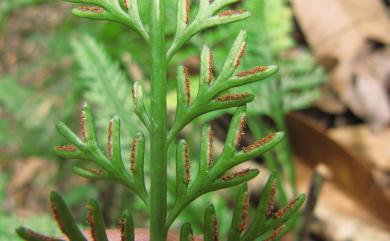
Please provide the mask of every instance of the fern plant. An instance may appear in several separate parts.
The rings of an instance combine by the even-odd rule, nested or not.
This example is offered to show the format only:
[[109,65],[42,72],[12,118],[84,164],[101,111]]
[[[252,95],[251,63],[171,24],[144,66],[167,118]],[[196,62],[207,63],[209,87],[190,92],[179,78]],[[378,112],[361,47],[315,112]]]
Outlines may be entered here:
[[[249,197],[246,183],[258,175],[259,171],[254,169],[246,169],[236,172],[230,172],[231,169],[271,149],[283,139],[283,133],[272,133],[251,144],[240,149],[246,123],[246,104],[252,101],[254,96],[247,93],[230,93],[233,88],[266,79],[277,71],[277,66],[258,66],[243,70],[239,69],[246,45],[247,32],[241,31],[236,38],[227,56],[220,74],[214,77],[213,68],[213,53],[207,46],[203,47],[201,54],[201,66],[198,92],[195,97],[191,95],[188,70],[184,65],[177,68],[177,101],[176,114],[173,123],[168,123],[166,98],[167,94],[167,66],[170,60],[190,38],[203,30],[249,18],[250,14],[244,10],[224,10],[224,8],[238,0],[200,0],[196,17],[190,21],[190,0],[177,0],[177,20],[175,37],[167,49],[164,0],[149,0],[149,31],[145,26],[140,17],[137,0],[69,0],[83,5],[72,12],[77,16],[95,19],[103,19],[122,23],[138,33],[148,43],[151,62],[151,76],[149,104],[145,101],[142,83],[136,82],[132,91],[133,111],[145,128],[145,133],[137,133],[131,142],[128,162],[123,161],[121,139],[121,117],[115,116],[108,122],[106,149],[98,140],[92,111],[89,105],[85,104],[80,116],[80,130],[78,135],[63,123],[57,125],[58,132],[68,141],[69,145],[56,147],[56,152],[61,156],[73,159],[82,159],[94,164],[93,169],[86,166],[74,166],[74,172],[86,178],[101,180],[110,180],[123,185],[139,197],[147,208],[150,219],[150,241],[166,241],[171,226],[183,210],[193,201],[206,193],[235,186],[242,185],[238,195],[230,229],[226,240],[232,241],[271,240],[277,239],[291,228],[290,218],[297,213],[304,200],[304,195],[300,196],[278,211],[274,211],[274,200],[276,193],[277,183],[274,174],[270,176],[258,206],[251,222],[249,224]],[[213,131],[207,123],[202,129],[199,166],[196,178],[191,175],[190,149],[185,140],[177,141],[179,133],[194,119],[204,114],[228,108],[237,108],[231,122],[222,152],[218,157],[214,152]],[[72,241],[87,241],[87,234],[80,231],[64,201],[56,192],[51,193],[52,212],[62,232]],[[107,234],[100,209],[96,201],[92,200],[87,204],[88,214],[87,220],[91,229],[87,232],[92,240],[108,240]],[[168,149],[176,147],[176,192],[174,205],[169,207],[167,201],[167,179]],[[203,241],[219,241],[218,221],[212,204],[205,211]],[[125,212],[119,223],[119,231],[122,240],[134,240],[135,234],[133,221],[129,212]],[[21,237],[27,240],[60,240],[42,235],[25,228],[16,230]],[[193,236],[190,224],[183,224],[180,234],[181,241],[191,240]],[[150,162],[150,187],[147,189],[144,166],[145,154]],[[115,76],[115,72],[97,70],[101,75],[108,74]],[[150,150],[144,151],[147,143]],[[146,143],[145,134],[149,137]]]

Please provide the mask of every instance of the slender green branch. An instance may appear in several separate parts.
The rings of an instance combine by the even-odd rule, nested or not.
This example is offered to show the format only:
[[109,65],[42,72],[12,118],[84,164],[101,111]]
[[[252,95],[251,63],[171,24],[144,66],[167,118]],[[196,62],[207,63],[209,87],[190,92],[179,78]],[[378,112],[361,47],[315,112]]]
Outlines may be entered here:
[[165,227],[165,223],[167,211],[167,121],[167,108],[166,104],[167,84],[167,69],[165,35],[165,25],[164,0],[150,0],[150,34],[152,70],[151,83],[150,116],[151,121],[150,134],[151,183],[150,192],[150,237],[151,241],[165,241],[167,234]]

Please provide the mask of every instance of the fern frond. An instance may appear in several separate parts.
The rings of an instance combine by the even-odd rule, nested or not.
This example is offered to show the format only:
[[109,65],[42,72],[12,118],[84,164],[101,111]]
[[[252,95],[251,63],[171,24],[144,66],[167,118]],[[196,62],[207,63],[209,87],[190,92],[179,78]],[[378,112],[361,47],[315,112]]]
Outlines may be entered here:
[[118,115],[126,131],[121,133],[125,140],[130,140],[130,138],[138,133],[138,129],[142,123],[137,119],[136,115],[131,115],[134,109],[134,105],[131,99],[131,85],[118,63],[112,60],[104,49],[104,47],[91,37],[87,36],[81,38],[72,42],[72,44],[76,60],[80,67],[79,75],[86,87],[85,96],[86,101],[92,105],[97,117],[96,120],[97,127],[100,129],[106,129],[107,120],[111,119],[113,115]]
[[[0,138],[0,145],[6,146],[6,142],[15,143],[23,143],[20,150],[25,153],[40,155],[50,154],[50,150],[47,149],[47,143],[59,144],[60,140],[53,125],[59,118],[68,119],[73,109],[67,106],[74,104],[74,97],[69,98],[65,93],[73,88],[65,83],[58,83],[54,85],[50,85],[42,89],[37,89],[26,86],[18,82],[15,76],[7,76],[0,80],[0,107],[5,110],[5,116],[0,116],[4,125],[9,126],[0,135],[4,134],[4,138]],[[63,109],[61,113],[54,108],[58,101],[59,95],[59,87],[62,92],[61,98],[64,98],[64,102],[60,105],[68,108]],[[32,140],[28,142],[25,140]]]

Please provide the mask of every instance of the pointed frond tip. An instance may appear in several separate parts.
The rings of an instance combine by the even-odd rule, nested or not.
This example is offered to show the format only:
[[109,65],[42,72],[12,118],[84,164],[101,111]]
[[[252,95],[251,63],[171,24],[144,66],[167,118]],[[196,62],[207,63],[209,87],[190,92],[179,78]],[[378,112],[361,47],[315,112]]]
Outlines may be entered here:
[[240,238],[242,233],[246,228],[248,224],[249,214],[249,203],[248,186],[245,182],[241,187],[238,192],[232,218],[230,229],[228,236],[228,240],[226,241],[233,241],[240,240]]
[[87,221],[91,229],[92,240],[95,241],[108,241],[107,235],[105,230],[105,226],[100,208],[96,201],[92,199],[93,200],[90,200],[86,206],[87,212]]
[[187,223],[186,223],[182,225],[180,232],[180,241],[194,241],[194,238],[192,229],[191,224]]
[[219,241],[219,227],[218,220],[216,215],[214,206],[211,204],[206,208],[205,212],[204,221],[204,241]]
[[126,209],[118,223],[118,228],[120,232],[121,236],[121,241],[134,241],[135,236],[134,229],[134,224],[133,219],[129,211],[127,210]]
[[51,192],[50,196],[51,204],[51,209],[54,217],[58,225],[61,230],[70,240],[75,241],[86,241],[86,239],[77,226],[68,208],[63,199],[59,194],[55,192]]

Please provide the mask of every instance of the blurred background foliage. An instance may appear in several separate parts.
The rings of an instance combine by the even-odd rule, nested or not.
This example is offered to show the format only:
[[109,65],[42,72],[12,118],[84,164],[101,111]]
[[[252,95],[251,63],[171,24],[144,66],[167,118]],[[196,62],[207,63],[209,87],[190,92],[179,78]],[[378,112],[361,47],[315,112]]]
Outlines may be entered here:
[[[130,90],[133,81],[142,80],[148,93],[149,57],[143,51],[146,47],[138,36],[120,25],[106,22],[92,22],[69,16],[70,5],[56,1],[34,0],[0,1],[0,59],[0,166],[2,171],[0,175],[0,240],[17,240],[12,228],[22,224],[47,234],[55,232],[46,211],[48,207],[47,199],[50,188],[60,190],[71,207],[79,212],[78,217],[81,224],[84,216],[82,204],[91,197],[99,197],[107,221],[112,225],[117,216],[124,208],[128,208],[138,215],[136,220],[147,220],[142,211],[142,205],[125,190],[105,184],[90,182],[70,174],[74,161],[64,161],[53,155],[53,147],[64,142],[55,131],[55,123],[61,120],[78,129],[78,114],[82,102],[87,101],[93,106],[101,136],[105,139],[107,119],[117,113],[123,122],[122,134],[124,147],[129,146],[131,137],[141,125],[131,112]],[[198,69],[198,56],[202,45],[206,43],[214,49],[217,73],[221,68],[221,61],[228,52],[232,37],[245,26],[249,33],[247,53],[242,64],[244,70],[260,64],[277,64],[280,68],[279,73],[267,81],[242,89],[256,95],[255,101],[249,105],[250,115],[249,126],[253,136],[257,138],[275,130],[286,130],[283,117],[287,112],[308,107],[319,97],[319,87],[326,79],[323,69],[317,65],[306,48],[297,44],[294,38],[294,24],[290,6],[283,0],[262,1],[256,0],[247,0],[236,5],[237,8],[244,8],[252,12],[252,17],[243,22],[211,30],[195,38],[172,60],[170,68],[171,90],[167,103],[172,112],[176,104],[174,87],[175,69],[176,64],[183,62],[190,67],[195,92]],[[286,142],[264,158],[269,168],[281,170],[279,179],[287,184],[278,199],[282,205],[295,191],[295,174],[289,143]],[[201,227],[202,214],[197,211],[204,208],[213,199],[217,212],[228,213],[229,199],[218,198],[218,194],[204,197],[193,204],[181,217],[181,221],[191,221],[197,229]],[[230,114],[221,112],[217,115],[202,117],[185,130],[185,134],[193,136],[191,145],[198,147],[198,129],[205,120],[212,120]],[[168,36],[173,37],[175,26],[175,0],[168,0],[167,4]],[[140,1],[141,15],[147,24],[147,1]],[[221,232],[225,230],[230,220],[221,219]],[[21,181],[14,177],[22,169],[26,174]],[[194,147],[190,157],[196,160],[197,151]],[[258,123],[265,123],[258,129]],[[35,178],[44,175],[48,178]],[[195,6],[198,1],[191,1]],[[32,197],[32,192],[39,197]]]

